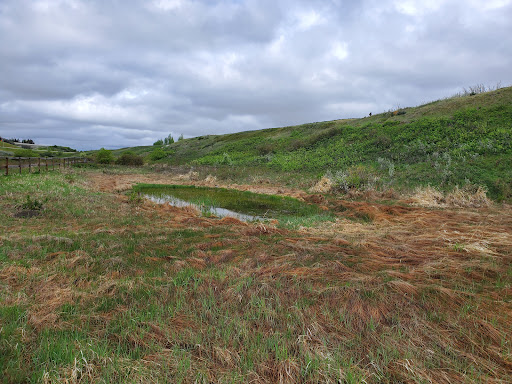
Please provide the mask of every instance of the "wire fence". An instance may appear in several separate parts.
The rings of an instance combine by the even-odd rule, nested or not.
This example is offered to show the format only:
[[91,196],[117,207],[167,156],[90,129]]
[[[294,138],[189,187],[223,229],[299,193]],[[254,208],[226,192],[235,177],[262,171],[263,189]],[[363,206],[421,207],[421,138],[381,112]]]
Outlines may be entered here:
[[3,174],[6,176],[17,173],[22,174],[24,170],[28,170],[28,173],[36,172],[40,172],[70,167],[75,164],[82,163],[87,163],[88,159],[81,157],[45,158],[37,157],[2,157],[0,160],[0,169],[4,169]]

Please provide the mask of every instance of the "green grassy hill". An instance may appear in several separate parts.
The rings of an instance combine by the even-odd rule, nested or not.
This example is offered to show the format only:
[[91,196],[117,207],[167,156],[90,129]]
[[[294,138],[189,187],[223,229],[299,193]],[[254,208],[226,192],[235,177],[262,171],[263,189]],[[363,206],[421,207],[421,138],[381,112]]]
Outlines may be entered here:
[[409,189],[419,185],[431,184],[443,188],[450,188],[456,185],[483,185],[488,189],[489,195],[498,200],[512,199],[512,87],[470,96],[456,97],[437,101],[416,107],[401,109],[359,119],[347,119],[223,135],[210,135],[179,141],[168,146],[136,147],[115,151],[120,154],[128,150],[133,151],[155,161],[177,165],[182,164],[201,166],[262,168],[279,172],[299,172],[306,177],[317,178],[328,172],[343,188],[384,188]]
[[3,148],[8,149],[14,149],[18,148],[18,147],[12,144],[2,141],[0,143],[0,150],[5,149]]

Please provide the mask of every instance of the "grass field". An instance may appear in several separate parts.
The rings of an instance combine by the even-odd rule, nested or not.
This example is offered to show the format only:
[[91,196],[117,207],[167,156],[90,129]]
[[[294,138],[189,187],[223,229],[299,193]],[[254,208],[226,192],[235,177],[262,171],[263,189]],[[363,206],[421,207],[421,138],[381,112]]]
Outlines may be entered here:
[[[448,199],[443,206],[428,202],[426,193],[404,197],[377,195],[348,199],[342,195],[312,194],[259,176],[246,184],[226,184],[228,179],[206,180],[201,174],[188,178],[173,169],[166,172],[112,167],[0,177],[0,382],[7,383],[194,383],[503,383],[512,382],[512,208],[502,202],[479,208],[455,208]],[[334,216],[331,221],[313,219],[296,227],[281,221],[250,223],[204,216],[194,209],[162,206],[138,199],[130,190],[136,183],[206,185],[294,197]],[[37,211],[34,217],[17,217],[22,211]]]

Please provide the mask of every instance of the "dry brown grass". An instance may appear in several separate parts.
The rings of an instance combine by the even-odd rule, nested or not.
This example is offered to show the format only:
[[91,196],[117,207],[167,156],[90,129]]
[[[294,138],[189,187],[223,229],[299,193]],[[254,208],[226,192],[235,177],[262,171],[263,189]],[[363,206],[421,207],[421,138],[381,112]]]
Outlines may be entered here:
[[446,193],[440,191],[428,185],[427,187],[417,188],[411,198],[415,204],[426,207],[449,207],[472,208],[490,207],[492,205],[492,201],[487,196],[485,188],[478,186],[466,186],[461,188],[456,186],[453,191]]
[[[192,367],[182,377],[185,382],[195,382],[198,372],[204,373],[204,382],[222,382],[238,376],[238,382],[333,382],[356,377],[355,382],[453,383],[480,382],[507,383],[512,379],[511,331],[512,211],[509,206],[472,208],[409,206],[405,200],[391,206],[377,201],[321,200],[339,216],[335,222],[326,222],[298,231],[282,229],[274,223],[248,224],[235,219],[204,218],[195,210],[145,203],[135,208],[119,195],[108,200],[110,206],[101,219],[84,222],[72,215],[57,223],[24,223],[12,228],[0,241],[11,247],[5,256],[14,263],[0,269],[0,297],[5,305],[26,306],[30,331],[25,342],[34,349],[42,330],[68,330],[87,322],[92,340],[107,340],[107,344],[140,351],[141,358],[116,357],[120,374],[111,380],[119,382],[131,374],[134,382],[154,382],[173,379],[179,370],[180,359],[189,358]],[[58,376],[46,375],[45,382],[99,382],[112,361],[89,352],[88,357],[58,368]],[[286,347],[286,354],[278,358],[271,353],[254,355],[254,365],[242,373],[240,366],[248,359],[248,348],[259,337],[276,339]],[[139,315],[122,326],[134,326],[131,333],[107,329],[133,312]],[[89,184],[104,190],[111,175],[92,175]],[[319,362],[314,376],[304,377],[308,356]],[[77,305],[77,317],[64,318],[61,312],[64,304]],[[124,179],[108,186],[110,192],[132,182],[127,175]],[[80,239],[61,241],[72,228],[82,235]],[[174,281],[177,275],[190,272],[199,280]],[[151,317],[151,312],[165,307],[162,317]],[[113,211],[126,221],[109,220]],[[178,232],[191,237],[181,241],[173,234]],[[353,360],[340,364],[340,356],[348,356]],[[232,327],[230,337],[218,335]],[[133,240],[131,249],[123,244]],[[302,194],[305,200],[317,198]],[[97,309],[104,301],[105,309]]]

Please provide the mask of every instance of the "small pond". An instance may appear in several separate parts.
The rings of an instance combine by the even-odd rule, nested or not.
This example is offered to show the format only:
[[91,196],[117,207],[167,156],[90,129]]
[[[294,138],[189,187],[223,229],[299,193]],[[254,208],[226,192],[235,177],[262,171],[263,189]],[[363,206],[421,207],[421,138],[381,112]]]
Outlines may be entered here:
[[318,207],[308,204],[296,199],[282,196],[259,194],[250,192],[227,189],[176,185],[163,185],[139,184],[132,189],[152,201],[162,204],[167,203],[178,207],[193,206],[205,213],[221,217],[229,216],[245,221],[261,220],[292,216],[303,217],[318,213]]

